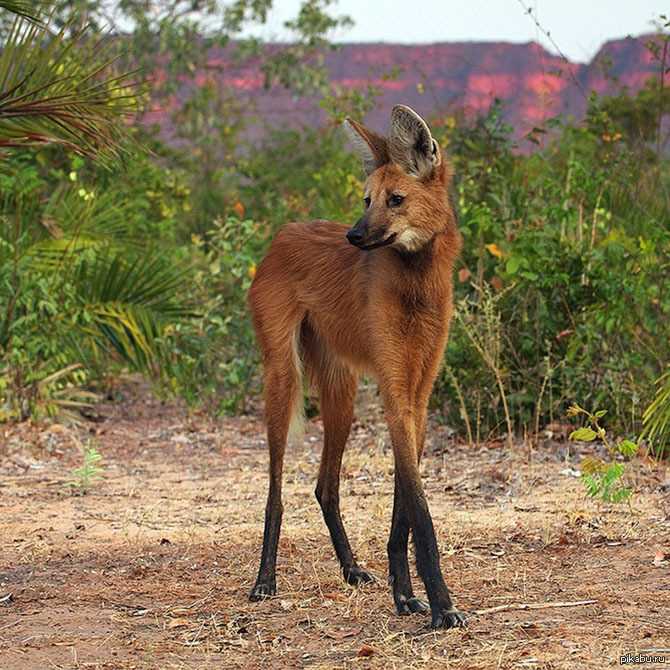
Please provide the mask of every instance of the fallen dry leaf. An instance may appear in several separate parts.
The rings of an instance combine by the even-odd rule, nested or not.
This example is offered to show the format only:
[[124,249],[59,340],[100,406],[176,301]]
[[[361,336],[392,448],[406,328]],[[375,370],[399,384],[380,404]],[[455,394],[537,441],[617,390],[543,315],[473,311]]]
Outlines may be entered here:
[[503,281],[500,277],[496,275],[496,276],[492,277],[490,281],[491,286],[497,291],[501,291],[503,289],[504,285]]
[[236,202],[235,202],[232,208],[239,218],[243,218],[245,213],[245,208],[242,202],[238,201]]
[[325,599],[340,601],[344,601],[348,600],[347,596],[343,593],[339,592],[330,592],[322,594]]
[[243,649],[247,648],[249,645],[248,641],[241,638],[236,638],[232,639],[224,639],[220,642],[225,645],[242,648]]
[[362,645],[357,654],[358,657],[369,657],[376,653],[376,649],[367,644]]

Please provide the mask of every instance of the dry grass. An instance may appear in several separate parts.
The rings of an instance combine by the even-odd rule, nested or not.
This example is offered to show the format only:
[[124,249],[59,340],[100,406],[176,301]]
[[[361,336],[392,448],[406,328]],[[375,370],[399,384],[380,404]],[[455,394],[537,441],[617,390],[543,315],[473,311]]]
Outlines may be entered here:
[[278,597],[256,605],[245,599],[255,576],[262,532],[266,461],[261,423],[253,417],[213,423],[142,398],[132,404],[108,408],[109,418],[96,429],[98,447],[105,459],[103,477],[86,496],[74,496],[64,485],[80,457],[72,430],[25,425],[0,429],[0,513],[3,527],[0,581],[0,668],[11,670],[52,668],[149,669],[213,668],[602,668],[617,665],[621,653],[670,646],[668,562],[658,550],[669,551],[670,509],[664,487],[665,473],[660,467],[640,462],[634,511],[585,501],[579,482],[568,474],[564,444],[547,444],[536,450],[529,466],[525,447],[511,452],[499,444],[476,450],[450,443],[436,426],[431,431],[431,448],[423,469],[448,581],[459,606],[470,611],[515,604],[594,600],[594,604],[573,607],[500,611],[471,616],[468,629],[431,632],[424,617],[396,617],[387,585],[385,548],[392,491],[392,463],[385,431],[375,411],[356,427],[344,462],[343,515],[360,562],[377,575],[379,582],[356,590],[343,584],[313,493],[320,443],[320,426],[313,422],[303,445],[292,449],[287,458],[284,523],[278,569]]

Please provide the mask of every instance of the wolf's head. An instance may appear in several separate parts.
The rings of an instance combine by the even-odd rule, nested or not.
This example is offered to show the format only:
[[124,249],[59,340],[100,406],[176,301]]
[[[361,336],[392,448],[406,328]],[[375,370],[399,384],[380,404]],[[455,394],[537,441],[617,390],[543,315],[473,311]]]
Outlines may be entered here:
[[405,252],[418,252],[454,219],[447,196],[447,189],[451,176],[451,170],[425,121],[413,110],[403,105],[395,105],[392,110],[389,134],[386,138],[347,118],[344,126],[362,160],[367,176],[364,194],[365,213],[346,235],[350,243],[364,250],[369,250],[385,246],[392,246]]

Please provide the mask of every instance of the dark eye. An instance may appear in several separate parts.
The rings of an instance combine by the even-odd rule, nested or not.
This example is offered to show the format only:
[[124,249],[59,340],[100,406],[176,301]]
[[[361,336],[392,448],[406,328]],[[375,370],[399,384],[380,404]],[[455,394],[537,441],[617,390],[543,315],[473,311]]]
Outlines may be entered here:
[[364,203],[366,208],[369,208],[371,201],[370,197],[365,197],[364,199]]
[[389,206],[392,207],[397,207],[402,204],[405,198],[401,195],[396,194],[392,194],[389,199]]

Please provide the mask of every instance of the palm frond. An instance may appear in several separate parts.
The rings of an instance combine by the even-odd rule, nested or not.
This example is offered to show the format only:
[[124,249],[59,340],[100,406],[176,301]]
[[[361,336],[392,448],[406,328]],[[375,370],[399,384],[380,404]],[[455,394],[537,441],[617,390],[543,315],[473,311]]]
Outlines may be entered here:
[[42,19],[41,17],[42,11],[51,3],[46,0],[0,0],[0,9],[8,11],[36,24],[42,24]]
[[94,347],[104,351],[113,351],[136,370],[155,372],[156,365],[162,354],[161,341],[167,328],[179,320],[193,315],[193,311],[177,298],[189,268],[173,266],[158,256],[143,258],[128,259],[124,254],[99,255],[93,262],[82,261],[78,268],[74,280],[85,319],[81,323],[82,332],[89,336]]
[[60,421],[67,421],[73,423],[80,423],[81,419],[80,411],[93,408],[93,403],[101,400],[99,395],[83,388],[82,384],[75,377],[74,373],[83,370],[84,366],[80,363],[74,363],[61,368],[46,376],[38,378],[34,385],[34,406],[33,411],[51,416],[57,416]]
[[148,309],[125,303],[103,303],[87,305],[87,310],[91,317],[91,325],[85,328],[103,351],[113,351],[135,370],[146,372],[155,372],[157,362],[161,356],[159,342],[163,329],[163,321]]
[[189,271],[187,267],[175,265],[165,260],[157,252],[147,257],[138,255],[134,257],[126,252],[99,256],[92,262],[82,262],[76,274],[76,282],[80,289],[79,296],[88,303],[122,302],[152,309],[166,317],[174,318],[192,315],[191,309],[180,304],[175,298],[180,292],[180,288]]
[[658,381],[658,387],[656,395],[653,401],[645,411],[643,417],[643,422],[644,428],[641,436],[650,441],[653,451],[659,456],[670,454],[670,372],[666,372]]
[[38,389],[46,389],[51,385],[68,377],[74,372],[81,369],[82,365],[79,363],[73,363],[62,368],[48,375],[41,378],[37,383]]
[[87,250],[104,251],[110,247],[109,243],[98,238],[87,236],[83,234],[76,235],[42,239],[31,245],[23,260],[28,271],[50,272],[65,271],[74,263],[79,255]]
[[138,87],[132,80],[133,72],[116,76],[103,76],[103,72],[114,63],[112,38],[100,41],[89,38],[85,27],[67,38],[68,25],[52,36],[46,28],[17,18],[12,27],[0,57],[0,147],[15,147],[47,143],[58,143],[76,152],[103,160],[119,156],[126,135],[124,118],[137,108]]
[[76,184],[69,183],[54,190],[42,212],[36,216],[37,230],[41,230],[27,251],[25,261],[34,269],[45,271],[61,267],[76,259],[77,255],[86,250],[128,249],[134,252],[141,250],[149,241],[138,235],[133,225],[132,205],[119,199],[118,193],[111,191],[99,194],[87,193],[82,198],[82,188]]
[[42,224],[52,237],[82,235],[90,238],[110,241],[129,247],[140,245],[141,240],[132,224],[132,204],[122,199],[118,193],[112,190],[100,193],[91,192],[81,195],[85,190],[80,185],[71,183],[54,191],[43,211]]

